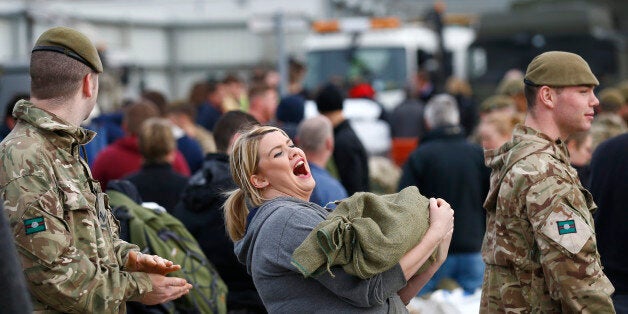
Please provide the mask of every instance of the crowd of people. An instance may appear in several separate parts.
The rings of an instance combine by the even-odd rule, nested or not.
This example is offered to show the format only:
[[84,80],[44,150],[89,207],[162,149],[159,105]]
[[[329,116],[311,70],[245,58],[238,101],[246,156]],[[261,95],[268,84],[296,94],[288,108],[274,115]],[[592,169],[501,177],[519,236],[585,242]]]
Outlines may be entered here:
[[[448,278],[470,294],[482,290],[481,312],[628,312],[627,256],[613,242],[626,233],[621,224],[627,217],[623,207],[627,182],[628,82],[596,91],[599,82],[584,59],[569,52],[547,52],[533,59],[524,73],[516,69],[507,73],[493,95],[477,103],[468,82],[451,77],[439,91],[426,71],[418,71],[403,102],[379,118],[389,124],[392,147],[387,157],[395,170],[380,174],[369,167],[370,156],[342,109],[347,97],[376,99],[376,91],[363,81],[341,85],[330,82],[312,91],[303,88],[306,67],[297,60],[290,60],[288,95],[279,95],[277,74],[273,71],[254,71],[246,78],[233,74],[197,81],[184,99],[167,99],[165,92],[145,89],[137,98],[102,107],[95,118],[92,110],[99,105],[99,75],[105,70],[94,45],[82,34],[67,27],[50,28],[37,40],[31,56],[31,95],[19,95],[8,105],[1,135],[0,195],[22,267],[33,310],[67,312],[124,312],[126,300],[152,304],[170,301],[194,289],[184,279],[164,276],[180,267],[162,257],[139,253],[137,247],[119,239],[105,193],[109,181],[125,179],[135,184],[143,201],[157,202],[186,225],[229,288],[227,307],[233,313],[293,312],[317,306],[317,311],[379,313],[404,309],[410,298],[434,291]],[[430,199],[423,208],[430,217],[425,233],[386,269],[369,278],[361,278],[336,265],[306,279],[291,255],[336,208],[364,192],[379,194],[373,183],[377,176],[392,176],[391,188],[399,198],[385,201],[388,210],[405,209],[407,187],[417,187],[420,194]],[[306,100],[315,101],[319,115],[306,116]],[[356,217],[344,218],[343,223],[359,228]]]

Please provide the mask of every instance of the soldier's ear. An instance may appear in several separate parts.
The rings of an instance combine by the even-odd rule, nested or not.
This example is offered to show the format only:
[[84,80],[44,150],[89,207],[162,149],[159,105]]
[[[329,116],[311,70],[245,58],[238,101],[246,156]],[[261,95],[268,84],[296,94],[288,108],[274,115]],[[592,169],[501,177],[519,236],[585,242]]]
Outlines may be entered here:
[[98,86],[98,80],[97,76],[92,73],[88,73],[83,77],[81,90],[83,95],[87,98],[88,98],[92,97],[95,93]]
[[542,105],[548,108],[553,109],[555,104],[554,103],[556,99],[556,94],[555,90],[548,86],[541,86],[538,91],[537,98],[541,105]]

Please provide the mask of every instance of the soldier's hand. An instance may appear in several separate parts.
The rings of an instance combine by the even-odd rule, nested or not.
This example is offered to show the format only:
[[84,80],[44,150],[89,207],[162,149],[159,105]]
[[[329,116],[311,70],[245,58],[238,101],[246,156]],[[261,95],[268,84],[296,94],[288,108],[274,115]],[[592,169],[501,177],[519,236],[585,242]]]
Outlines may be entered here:
[[137,301],[147,305],[154,305],[174,300],[188,293],[193,287],[185,279],[174,277],[167,277],[156,274],[148,274],[150,278],[153,287],[152,291],[135,298],[131,301]]
[[435,234],[441,241],[446,238],[447,234],[452,234],[454,225],[454,211],[451,207],[445,200],[438,198],[439,199],[430,198],[430,225],[429,230],[435,233]]
[[124,267],[129,271],[133,271],[150,273],[155,274],[165,275],[174,271],[181,269],[181,265],[175,265],[173,262],[163,258],[156,255],[145,254],[134,251],[130,251],[126,266]]

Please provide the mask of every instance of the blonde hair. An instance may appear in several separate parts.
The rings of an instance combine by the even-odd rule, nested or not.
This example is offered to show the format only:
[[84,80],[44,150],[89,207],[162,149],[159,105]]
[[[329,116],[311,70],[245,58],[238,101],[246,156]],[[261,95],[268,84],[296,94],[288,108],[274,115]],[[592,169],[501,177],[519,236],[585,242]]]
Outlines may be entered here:
[[232,151],[230,157],[230,167],[233,180],[239,188],[232,191],[228,192],[228,197],[224,205],[224,211],[226,228],[230,238],[234,241],[242,239],[245,233],[247,217],[249,213],[248,204],[258,208],[265,200],[261,193],[261,190],[255,187],[250,180],[251,176],[257,173],[260,159],[259,152],[259,144],[264,135],[273,132],[280,132],[288,137],[284,131],[278,128],[270,126],[256,126],[245,131],[241,132],[239,138],[234,142]]
[[166,161],[167,156],[176,149],[176,143],[170,122],[166,119],[153,117],[155,118],[150,118],[142,123],[138,137],[139,150],[144,158],[146,163],[153,163]]

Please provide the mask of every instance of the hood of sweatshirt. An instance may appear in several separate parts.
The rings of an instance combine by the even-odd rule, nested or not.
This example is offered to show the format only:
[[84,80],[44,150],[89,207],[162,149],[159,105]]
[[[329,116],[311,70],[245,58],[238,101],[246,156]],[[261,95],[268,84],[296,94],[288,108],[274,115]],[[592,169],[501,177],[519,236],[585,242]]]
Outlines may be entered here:
[[494,212],[496,208],[497,199],[502,181],[515,163],[533,154],[548,154],[569,166],[569,155],[565,144],[561,140],[554,141],[548,136],[534,129],[521,125],[517,125],[514,130],[512,139],[499,148],[485,151],[485,163],[491,170],[491,180],[490,189],[486,200],[484,206],[486,210]]

